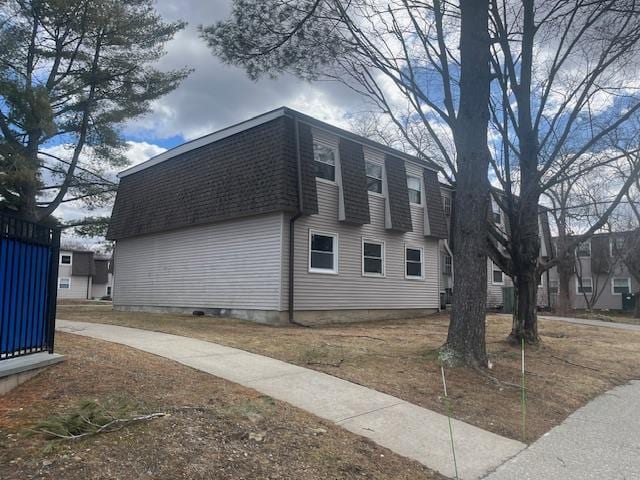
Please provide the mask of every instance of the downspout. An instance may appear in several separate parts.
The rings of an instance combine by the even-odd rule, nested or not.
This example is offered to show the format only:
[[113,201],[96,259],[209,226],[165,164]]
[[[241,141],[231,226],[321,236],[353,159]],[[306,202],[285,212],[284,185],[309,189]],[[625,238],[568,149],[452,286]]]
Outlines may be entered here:
[[295,221],[303,215],[304,208],[302,186],[301,156],[298,119],[293,114],[294,126],[294,132],[296,144],[296,160],[297,182],[297,195],[298,203],[297,212],[289,219],[289,259],[288,309],[289,323],[300,326],[307,326],[294,321],[294,283],[295,277],[294,273],[295,249]]
[[550,271],[548,268],[545,273],[546,279],[547,300],[549,309],[550,311],[552,306],[551,303],[550,282]]

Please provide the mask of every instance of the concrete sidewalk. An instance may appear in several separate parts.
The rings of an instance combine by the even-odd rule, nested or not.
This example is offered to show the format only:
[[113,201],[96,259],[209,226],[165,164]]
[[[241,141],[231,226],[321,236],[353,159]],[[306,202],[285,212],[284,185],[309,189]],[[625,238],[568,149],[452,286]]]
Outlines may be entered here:
[[563,317],[539,315],[538,318],[547,321],[557,321],[570,323],[584,325],[607,328],[612,328],[616,329],[640,332],[640,325],[611,322],[596,320],[583,319],[570,317]]
[[[331,421],[352,432],[365,437],[399,454],[416,460],[430,468],[450,477],[454,477],[454,470],[447,417],[380,392],[319,372],[300,367],[267,357],[195,339],[156,332],[110,325],[57,320],[57,330],[118,343],[158,355],[211,374],[240,384],[291,404],[324,419]],[[453,428],[459,479],[478,479],[525,448],[525,444],[499,436],[457,420],[453,420]]]
[[553,429],[521,453],[497,469],[495,473],[488,475],[485,480],[555,480],[559,479],[568,480],[619,480],[640,478],[640,381],[634,381],[627,385],[618,387],[598,397],[568,417],[566,421]]

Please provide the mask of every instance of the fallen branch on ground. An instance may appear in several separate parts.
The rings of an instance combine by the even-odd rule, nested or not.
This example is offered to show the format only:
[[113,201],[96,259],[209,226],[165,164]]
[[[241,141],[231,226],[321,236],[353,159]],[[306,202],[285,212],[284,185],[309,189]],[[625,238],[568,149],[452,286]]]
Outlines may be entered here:
[[130,424],[162,417],[169,415],[168,413],[164,412],[155,413],[133,417],[120,419],[115,419],[101,426],[99,426],[86,418],[82,417],[87,424],[93,427],[99,427],[94,430],[90,430],[79,434],[71,434],[67,435],[54,432],[42,427],[31,430],[32,432],[45,434],[54,437],[67,440],[75,440],[96,434],[113,432],[121,429]]

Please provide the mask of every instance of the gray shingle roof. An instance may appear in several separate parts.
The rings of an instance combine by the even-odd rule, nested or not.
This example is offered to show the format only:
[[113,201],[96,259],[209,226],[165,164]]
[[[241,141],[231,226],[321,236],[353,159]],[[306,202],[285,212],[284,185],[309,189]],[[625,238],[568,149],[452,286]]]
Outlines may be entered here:
[[350,140],[341,138],[339,144],[339,151],[341,172],[342,190],[344,205],[345,222],[358,225],[370,223],[370,216],[365,164],[363,146]]
[[391,230],[402,232],[408,232],[412,230],[412,222],[408,196],[407,177],[405,166],[405,162],[400,158],[390,155],[386,155],[385,160],[386,174],[388,194],[388,201],[391,223]]
[[[246,216],[280,211],[293,212],[298,208],[297,191],[296,150],[292,118],[280,117],[274,120],[187,152],[122,178],[115,203],[107,237],[114,240],[129,237]],[[303,187],[306,213],[315,213],[317,209],[314,178],[311,173],[312,151],[309,132],[301,127],[301,154],[303,165]]]

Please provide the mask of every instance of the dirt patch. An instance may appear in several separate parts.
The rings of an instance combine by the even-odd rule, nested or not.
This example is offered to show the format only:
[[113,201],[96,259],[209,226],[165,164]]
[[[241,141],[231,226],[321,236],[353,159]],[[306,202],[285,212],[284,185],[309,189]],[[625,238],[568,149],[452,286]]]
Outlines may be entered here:
[[[253,391],[159,357],[115,344],[61,333],[57,337],[57,350],[67,356],[66,361],[49,369],[2,397],[0,403],[0,479],[44,478],[85,479],[133,478],[138,479],[330,479],[347,478],[388,479],[445,479],[420,465],[293,407]],[[118,431],[84,438],[77,441],[48,440],[43,434],[29,435],[28,430],[46,418],[73,410],[84,400],[92,400],[104,405],[127,405],[127,413],[172,412],[168,416],[128,426]]]
[[[288,327],[269,327],[242,321],[209,317],[121,312],[99,309],[80,310],[63,307],[59,309],[59,318],[115,324],[160,331],[207,340],[265,355],[324,372],[370,387],[444,414],[446,410],[442,400],[442,384],[437,358],[438,350],[446,338],[448,319],[445,315],[434,315],[420,319],[310,328]],[[608,389],[640,377],[640,333],[541,320],[540,331],[543,341],[541,346],[527,350],[527,380],[528,392],[526,441],[531,442],[565,419],[572,412]],[[466,368],[447,369],[448,391],[456,418],[507,437],[522,440],[520,397],[520,350],[504,341],[512,324],[507,316],[491,315],[487,322],[487,344],[494,367],[487,376]]]

